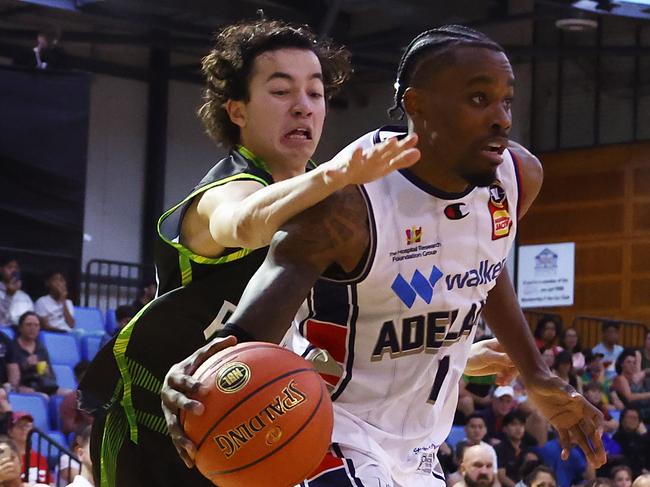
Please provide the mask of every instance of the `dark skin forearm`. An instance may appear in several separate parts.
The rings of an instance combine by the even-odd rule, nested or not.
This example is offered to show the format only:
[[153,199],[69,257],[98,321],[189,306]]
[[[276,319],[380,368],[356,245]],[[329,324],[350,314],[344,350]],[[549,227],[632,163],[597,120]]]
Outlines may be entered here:
[[338,263],[346,272],[354,269],[363,255],[368,243],[368,227],[365,203],[357,187],[347,187],[289,221],[274,235],[266,260],[252,278],[229,322],[243,329],[256,340],[278,343],[282,338],[300,306],[319,277],[331,264]]
[[538,351],[524,315],[519,305],[511,282],[508,274],[505,270],[498,278],[494,287],[489,293],[484,312],[484,316],[495,335],[504,348],[524,379],[539,375],[547,375],[551,373]]

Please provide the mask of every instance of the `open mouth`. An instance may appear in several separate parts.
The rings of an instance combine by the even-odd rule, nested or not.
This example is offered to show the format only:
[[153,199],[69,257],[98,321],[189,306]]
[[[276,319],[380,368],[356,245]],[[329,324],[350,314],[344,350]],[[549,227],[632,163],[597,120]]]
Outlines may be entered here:
[[500,155],[502,155],[506,148],[506,144],[498,142],[491,142],[482,148],[482,150]]
[[285,134],[285,138],[293,140],[312,140],[312,135],[310,130],[305,128],[297,128]]

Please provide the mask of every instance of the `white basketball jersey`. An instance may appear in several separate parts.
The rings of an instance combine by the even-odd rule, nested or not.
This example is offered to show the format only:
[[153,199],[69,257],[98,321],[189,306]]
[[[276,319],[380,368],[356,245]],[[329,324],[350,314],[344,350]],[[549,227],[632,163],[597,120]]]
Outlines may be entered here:
[[[431,187],[407,170],[396,172],[362,187],[369,211],[370,245],[365,267],[354,279],[344,282],[320,278],[293,323],[285,344],[301,355],[314,347],[325,348],[344,370],[340,377],[324,375],[325,380],[331,385],[336,417],[333,441],[374,451],[379,447],[396,480],[417,473],[440,478],[435,453],[450,431],[458,399],[458,383],[464,370],[478,319],[490,290],[505,267],[505,259],[515,238],[517,224],[518,180],[515,162],[509,152],[505,150],[495,184],[485,188],[470,188],[462,194],[449,194]],[[361,137],[344,151],[350,151],[359,146],[366,148],[390,136],[401,135],[393,129],[382,129]]]

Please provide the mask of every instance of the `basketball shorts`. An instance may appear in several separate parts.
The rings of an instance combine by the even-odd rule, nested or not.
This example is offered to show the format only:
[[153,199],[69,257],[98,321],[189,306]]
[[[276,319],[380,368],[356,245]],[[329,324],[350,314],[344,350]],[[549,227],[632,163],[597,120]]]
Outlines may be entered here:
[[[298,487],[445,487],[445,480],[443,476],[431,469],[430,474],[414,473],[398,480],[394,479],[387,466],[379,460],[379,455],[334,443],[316,471],[312,473],[308,479],[301,483]],[[423,462],[429,462],[429,457],[423,457]]]

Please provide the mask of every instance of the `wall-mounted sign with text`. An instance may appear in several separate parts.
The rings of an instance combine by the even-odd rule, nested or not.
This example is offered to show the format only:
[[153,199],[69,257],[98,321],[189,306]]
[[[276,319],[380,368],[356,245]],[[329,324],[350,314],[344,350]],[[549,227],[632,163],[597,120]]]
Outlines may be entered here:
[[522,308],[560,306],[571,306],[574,302],[574,288],[575,274],[574,270],[575,256],[575,242],[520,246],[518,250],[517,285],[519,302]]

